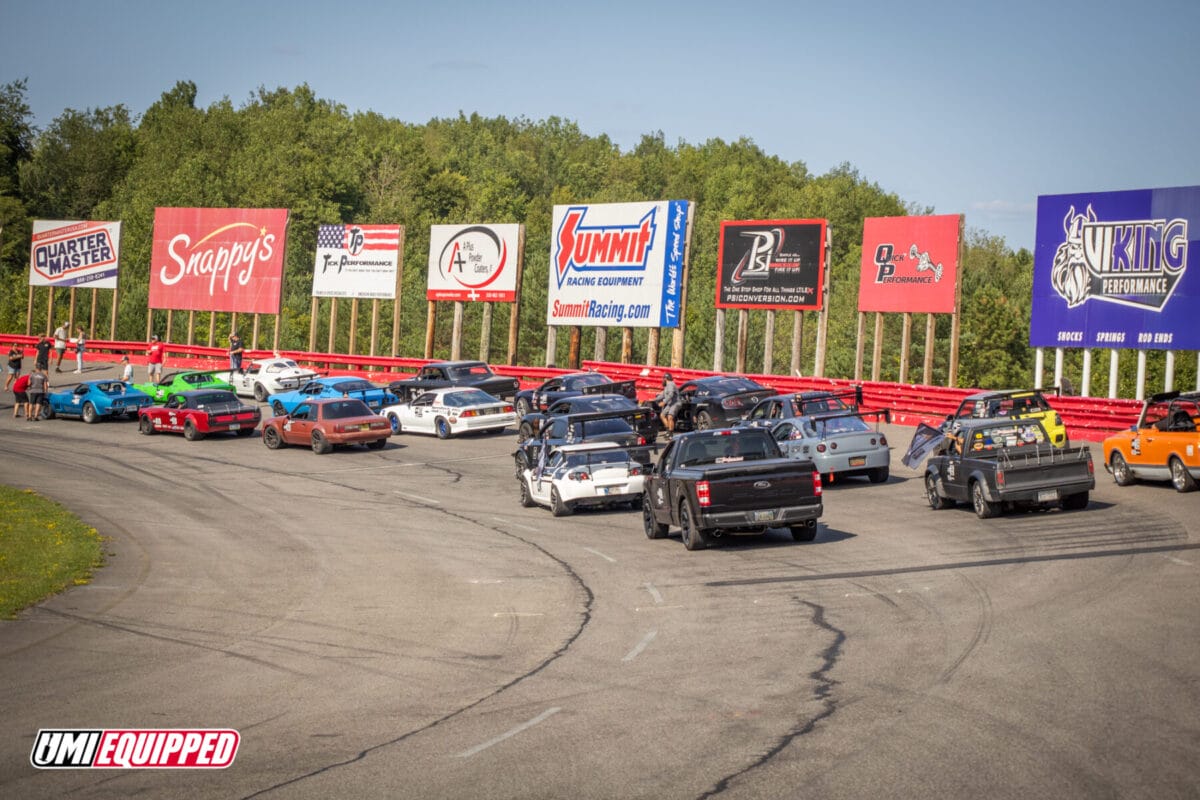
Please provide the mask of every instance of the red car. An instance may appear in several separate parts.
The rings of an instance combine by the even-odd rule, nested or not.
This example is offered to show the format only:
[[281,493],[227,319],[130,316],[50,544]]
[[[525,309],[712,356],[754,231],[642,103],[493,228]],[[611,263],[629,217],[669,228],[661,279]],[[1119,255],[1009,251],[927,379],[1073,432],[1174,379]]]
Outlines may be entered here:
[[271,450],[290,444],[311,446],[314,453],[323,454],[330,452],[336,444],[364,444],[373,449],[382,449],[393,432],[388,419],[373,413],[362,400],[355,398],[325,398],[302,402],[291,413],[270,418],[263,426],[263,443]]
[[212,433],[233,432],[240,436],[249,436],[254,432],[261,419],[261,414],[257,406],[245,405],[232,391],[208,389],[180,392],[170,396],[164,405],[143,407],[138,411],[140,432],[146,435],[162,432],[182,432],[186,439],[193,441]]

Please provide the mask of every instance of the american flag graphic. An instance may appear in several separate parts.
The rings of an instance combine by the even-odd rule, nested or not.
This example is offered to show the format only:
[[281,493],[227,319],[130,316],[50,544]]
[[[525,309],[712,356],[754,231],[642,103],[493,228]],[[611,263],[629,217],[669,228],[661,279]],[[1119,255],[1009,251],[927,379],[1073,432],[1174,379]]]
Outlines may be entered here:
[[379,251],[395,251],[399,250],[400,225],[363,225],[349,224],[347,225],[319,225],[317,248],[347,249],[352,256],[364,250]]

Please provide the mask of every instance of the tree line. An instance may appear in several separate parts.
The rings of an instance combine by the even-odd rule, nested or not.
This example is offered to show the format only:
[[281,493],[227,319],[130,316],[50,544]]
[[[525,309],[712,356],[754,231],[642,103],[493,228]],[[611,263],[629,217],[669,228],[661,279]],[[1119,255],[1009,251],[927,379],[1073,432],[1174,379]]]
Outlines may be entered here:
[[[24,79],[0,86],[0,331],[25,330],[30,230],[33,219],[100,219],[123,221],[117,339],[144,338],[154,209],[159,206],[288,208],[291,216],[281,311],[281,348],[305,350],[310,329],[312,260],[320,223],[402,224],[406,228],[398,355],[421,356],[424,350],[429,229],[432,224],[523,223],[526,237],[518,364],[542,364],[545,359],[545,314],[553,205],[685,198],[696,203],[690,252],[685,367],[712,367],[715,314],[713,305],[720,224],[722,220],[825,218],[833,229],[828,269],[832,287],[825,375],[853,377],[863,218],[932,213],[880,188],[846,162],[820,175],[764,152],[750,140],[666,143],[661,132],[648,133],[625,153],[606,136],[586,136],[573,121],[553,117],[543,120],[465,115],[415,124],[368,112],[351,113],[340,103],[316,97],[308,86],[258,90],[236,108],[229,98],[198,108],[196,84],[180,80],[139,117],[123,106],[64,111],[42,130],[33,125]],[[1028,344],[1033,258],[1025,248],[1014,252],[999,238],[968,227],[963,273],[959,386],[1023,386],[1033,382],[1034,353]],[[884,381],[899,378],[902,317],[887,315],[880,375]],[[938,317],[933,383],[947,382],[950,317]],[[792,314],[778,315],[773,363],[790,363]],[[476,303],[467,305],[463,342],[478,342],[482,314]],[[748,351],[762,353],[764,314],[751,313]],[[491,352],[505,351],[507,312],[497,308]],[[811,369],[817,324],[803,326],[804,370]],[[439,313],[435,341],[449,344],[450,313]],[[924,335],[913,335],[908,363],[924,361]],[[622,337],[609,335],[605,357],[618,361]],[[336,342],[344,346],[350,339],[347,315],[341,314]],[[1181,386],[1194,379],[1194,364],[1176,367]],[[568,336],[559,336],[556,363],[567,363]],[[592,354],[595,330],[584,329],[581,351]],[[663,336],[657,362],[668,363],[671,336]],[[635,338],[634,359],[645,361],[646,337]],[[356,340],[369,339],[370,316],[363,314]],[[197,316],[197,339],[207,338],[208,315]],[[1079,351],[1068,355],[1068,368],[1078,373]],[[81,292],[79,313],[87,313],[91,295]],[[726,369],[733,369],[733,345],[726,343]],[[1161,368],[1161,359],[1151,359],[1150,381]],[[382,318],[391,319],[391,301],[383,301]],[[217,314],[220,335],[229,324]],[[327,304],[318,323],[328,325]],[[869,344],[865,374],[871,373]]]

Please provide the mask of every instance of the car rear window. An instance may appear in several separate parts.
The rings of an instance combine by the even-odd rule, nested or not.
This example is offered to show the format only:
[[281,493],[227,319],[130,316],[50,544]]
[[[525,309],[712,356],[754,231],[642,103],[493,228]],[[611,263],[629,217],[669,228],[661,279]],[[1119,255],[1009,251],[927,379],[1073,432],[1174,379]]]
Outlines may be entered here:
[[373,413],[360,399],[345,399],[330,402],[325,404],[323,416],[326,419],[341,419],[362,416],[367,416]]

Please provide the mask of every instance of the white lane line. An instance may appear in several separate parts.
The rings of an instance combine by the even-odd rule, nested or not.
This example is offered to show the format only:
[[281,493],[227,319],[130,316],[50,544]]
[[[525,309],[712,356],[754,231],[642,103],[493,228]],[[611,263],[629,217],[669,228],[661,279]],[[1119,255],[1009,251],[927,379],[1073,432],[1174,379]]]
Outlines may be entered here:
[[1192,566],[1191,562],[1171,556],[1163,556],[1168,560],[1175,564],[1187,566]]
[[663,598],[661,594],[652,584],[648,583],[644,585],[656,604],[660,604],[663,602]]
[[498,517],[493,517],[492,519],[503,524],[533,532],[538,532],[539,529],[529,526],[514,522]]
[[636,658],[657,636],[657,630],[652,630],[644,636],[642,640],[628,653],[622,659],[623,662],[629,662]]
[[458,754],[458,758],[469,758],[530,728],[537,725],[562,710],[560,707],[551,707],[536,717],[490,740]]
[[540,617],[545,615],[540,612],[495,612],[493,615],[494,618],[507,617]]
[[441,501],[434,499],[398,491],[394,491],[395,494],[403,497],[437,505],[441,505]]
[[584,550],[600,557],[612,563],[616,563],[616,559],[609,556],[599,551],[592,548],[585,547]]

